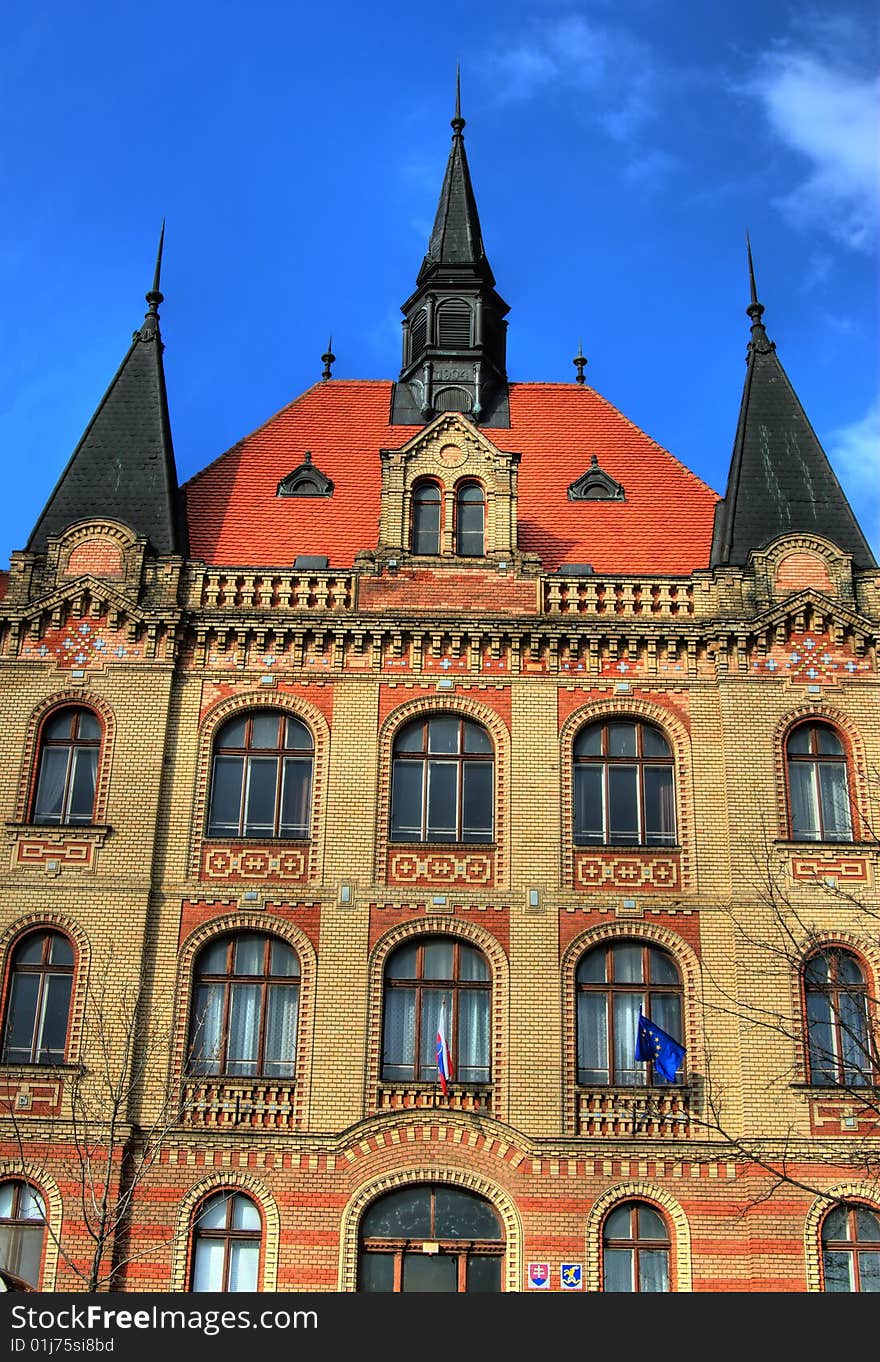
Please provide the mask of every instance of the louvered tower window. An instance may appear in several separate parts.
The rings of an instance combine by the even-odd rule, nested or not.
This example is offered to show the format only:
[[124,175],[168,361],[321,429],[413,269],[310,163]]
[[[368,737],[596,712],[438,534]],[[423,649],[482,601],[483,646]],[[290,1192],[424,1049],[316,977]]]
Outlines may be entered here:
[[453,299],[441,304],[437,311],[437,344],[442,349],[457,349],[470,347],[472,343],[471,334],[471,323],[472,313],[470,305],[462,299]]

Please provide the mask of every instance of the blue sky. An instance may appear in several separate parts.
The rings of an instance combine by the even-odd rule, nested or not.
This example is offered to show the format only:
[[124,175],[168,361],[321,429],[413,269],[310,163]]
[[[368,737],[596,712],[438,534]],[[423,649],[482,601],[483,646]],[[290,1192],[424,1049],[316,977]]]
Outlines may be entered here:
[[182,482],[320,377],[322,353],[332,332],[336,377],[394,378],[400,363],[400,304],[410,292],[426,246],[449,146],[455,66],[460,61],[465,135],[488,255],[509,314],[510,378],[570,382],[579,340],[588,358],[587,381],[720,492],[724,489],[741,393],[748,328],[745,232],[750,231],[766,327],[875,551],[880,558],[878,215],[880,22],[875,0],[837,0],[833,7],[742,0],[735,6],[684,0],[462,2],[307,5],[221,0],[142,4],[33,2],[4,15],[0,139],[6,207],[0,225],[0,425],[6,484],[0,512],[0,566],[22,546],[143,316],[161,220],[167,218],[162,324],[175,451]]

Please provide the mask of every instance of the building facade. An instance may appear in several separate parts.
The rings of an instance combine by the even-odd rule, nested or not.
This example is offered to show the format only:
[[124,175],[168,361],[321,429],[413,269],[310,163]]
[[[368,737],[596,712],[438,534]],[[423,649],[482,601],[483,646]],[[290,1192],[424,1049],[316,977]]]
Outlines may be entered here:
[[[404,313],[403,363],[396,382],[335,380],[328,350],[323,379],[182,487],[177,484],[162,363],[159,261],[144,321],[23,550],[13,553],[0,604],[5,869],[0,928],[0,1266],[18,1289],[190,1291],[827,1291],[880,1289],[877,832],[880,821],[876,562],[766,333],[752,269],[747,373],[726,495],[720,497],[584,382],[582,355],[572,384],[510,382],[506,365],[506,312],[485,253],[458,110],[432,238]],[[638,1049],[639,1014],[660,1030]]]

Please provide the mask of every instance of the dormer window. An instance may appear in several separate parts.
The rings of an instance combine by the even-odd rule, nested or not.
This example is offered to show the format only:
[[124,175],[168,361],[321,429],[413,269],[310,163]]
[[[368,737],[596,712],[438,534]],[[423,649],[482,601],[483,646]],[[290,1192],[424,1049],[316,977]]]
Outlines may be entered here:
[[462,556],[482,557],[485,552],[485,498],[482,486],[475,482],[467,482],[459,485],[456,494],[456,506],[455,541],[456,553]]
[[590,468],[579,478],[568,487],[568,497],[569,501],[591,500],[610,500],[621,501],[625,500],[624,487],[599,466],[598,456],[594,454],[591,458]]
[[441,498],[440,488],[434,482],[421,482],[414,488],[412,499],[412,523],[411,546],[413,554],[437,555],[440,551]]
[[278,497],[331,497],[334,483],[312,464],[311,451],[306,451],[302,463],[290,473],[278,484],[277,493]]

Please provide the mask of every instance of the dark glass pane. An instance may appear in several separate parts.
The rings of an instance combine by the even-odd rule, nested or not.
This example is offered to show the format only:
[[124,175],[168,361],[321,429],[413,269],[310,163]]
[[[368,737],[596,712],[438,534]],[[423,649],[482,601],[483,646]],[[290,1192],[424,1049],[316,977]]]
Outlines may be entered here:
[[577,1000],[578,1083],[587,1085],[595,1083],[605,1085],[609,1082],[609,1062],[607,1016],[607,995],[603,993],[580,993]]
[[643,767],[645,810],[645,839],[648,844],[672,845],[675,840],[675,822],[672,766],[649,766]]
[[260,1214],[255,1204],[246,1196],[239,1194],[233,1197],[231,1223],[234,1229],[253,1231],[260,1231],[261,1227]]
[[468,1260],[467,1267],[467,1293],[499,1293],[501,1289],[501,1274],[502,1260],[500,1256],[492,1255],[471,1255]]
[[609,824],[609,840],[613,843],[637,844],[640,840],[638,810],[637,781],[637,768],[633,766],[619,766],[609,764],[608,770]]
[[426,724],[422,720],[418,720],[405,726],[397,736],[394,743],[394,752],[421,752],[425,749],[424,745]]
[[641,1292],[665,1292],[669,1290],[668,1277],[668,1250],[646,1250],[642,1249],[639,1253],[639,1288]]
[[387,1081],[412,1081],[415,1077],[415,1011],[416,995],[414,989],[400,988],[388,989],[385,994],[383,1037],[382,1078]]
[[64,1057],[72,982],[72,974],[46,976],[44,986],[43,1018],[41,1032],[38,1038],[38,1062],[62,1061]]
[[488,762],[463,763],[462,778],[462,841],[491,841],[493,828],[493,773],[492,764]]
[[279,831],[281,836],[300,837],[308,836],[310,819],[311,775],[312,766],[311,759],[288,758],[283,761],[281,815]]
[[827,1251],[823,1254],[824,1276],[824,1288],[826,1292],[849,1292],[855,1289],[851,1278],[852,1256],[849,1252],[831,1252]]
[[658,729],[646,725],[641,727],[642,747],[644,757],[656,757],[671,756],[670,748],[666,739]]
[[216,1074],[220,1072],[220,1058],[222,1043],[222,1027],[224,992],[222,984],[199,985],[194,994],[189,1043],[190,1047],[189,1068],[193,1074]]
[[787,748],[790,753],[799,754],[807,754],[811,751],[810,738],[810,727],[807,725],[802,725],[791,732],[788,739]]
[[215,746],[219,747],[243,748],[245,744],[246,722],[246,717],[239,717],[231,720],[221,727],[216,739]]
[[459,979],[467,981],[488,981],[490,977],[488,964],[484,956],[475,948],[463,944],[459,945],[459,970],[458,975]]
[[14,974],[7,1011],[3,1049],[4,1059],[14,1063],[31,1063],[39,985],[39,976],[35,974]]
[[575,756],[601,756],[602,724],[593,724],[581,730],[575,740],[573,750]]
[[430,761],[427,765],[428,790],[427,797],[427,824],[426,835],[428,840],[458,840],[457,814],[458,763],[453,762]]
[[484,1083],[490,1081],[489,1052],[489,990],[462,990],[458,997],[458,1033],[455,1040],[457,1070],[456,1075],[461,1082],[477,1082]]
[[649,952],[650,981],[654,983],[666,983],[676,985],[680,982],[677,968],[673,960],[665,951],[651,947]]
[[267,1001],[263,1071],[272,1077],[289,1077],[295,1074],[298,998],[299,991],[296,985],[270,985],[267,990]]
[[73,965],[74,959],[72,946],[67,938],[57,933],[50,933],[48,959],[51,963],[61,966]]
[[417,554],[435,554],[439,552],[440,527],[440,495],[437,487],[422,487],[417,490],[413,505],[413,518],[412,551]]
[[830,1084],[837,1082],[838,1066],[834,1043],[834,1031],[831,1022],[831,1013],[827,996],[815,993],[807,993],[807,1008],[810,1068],[811,1082],[819,1084]]
[[592,845],[601,844],[605,841],[603,800],[604,786],[604,767],[600,765],[594,766],[576,766],[574,770],[574,838],[577,843]]
[[422,834],[422,785],[424,766],[422,762],[402,760],[393,762],[391,813],[391,838],[398,841],[419,840]]
[[287,718],[285,722],[285,734],[284,745],[287,750],[312,751],[314,746],[313,740],[309,731],[302,722],[294,718]]
[[463,725],[463,751],[472,754],[490,754],[494,751],[488,734],[482,727],[475,723],[466,720]]
[[60,823],[62,819],[63,802],[70,750],[66,748],[44,748],[42,753],[34,809],[35,822]]
[[456,1293],[457,1288],[458,1259],[447,1255],[438,1253],[430,1255],[420,1252],[404,1252],[402,1292]]
[[833,755],[844,756],[843,746],[837,733],[831,728],[825,725],[817,725],[815,729],[817,752],[822,755]]
[[860,1281],[860,1290],[865,1293],[880,1293],[880,1253],[874,1252],[862,1252],[858,1254]]
[[642,993],[614,993],[612,1002],[614,1027],[613,1061],[614,1067],[614,1081],[626,1085],[640,1085],[647,1082],[647,1069],[645,1063],[635,1061],[635,1047],[639,1009],[644,1010],[644,999]]
[[366,1293],[391,1293],[394,1289],[394,1253],[374,1253],[362,1253],[360,1260],[360,1269],[358,1291]]
[[211,943],[202,950],[198,957],[197,973],[201,975],[222,975],[227,973],[229,938],[221,938]]
[[236,835],[240,829],[241,796],[244,761],[242,757],[218,757],[214,761],[214,771],[208,830],[210,835]]
[[44,1234],[43,1226],[35,1227],[12,1225],[0,1226],[0,1266],[34,1286],[38,1284]]
[[608,1216],[605,1222],[604,1237],[606,1241],[618,1239],[629,1239],[633,1237],[632,1213],[632,1204],[624,1204],[614,1209]]
[[606,968],[607,950],[604,946],[590,951],[583,956],[578,966],[576,979],[579,984],[602,983],[606,981]]
[[264,971],[265,949],[265,937],[254,933],[241,933],[235,939],[233,971],[235,975],[262,975]]
[[250,748],[273,749],[279,748],[280,716],[276,713],[253,714],[252,720]]
[[44,947],[47,937],[51,939],[52,933],[34,932],[25,937],[20,943],[15,953],[15,965],[42,963]]
[[390,956],[385,969],[386,978],[403,979],[416,979],[417,961],[417,953],[418,947],[414,942],[400,947]]
[[72,739],[76,712],[70,709],[65,709],[58,712],[48,719],[43,729],[42,736],[44,740],[63,741]]
[[822,1230],[822,1242],[841,1241],[850,1238],[848,1213],[846,1206],[837,1206],[824,1219]]
[[642,944],[635,942],[616,942],[611,946],[612,964],[612,975],[615,982],[620,983],[640,983],[644,982],[643,963],[644,954]]
[[838,981],[844,984],[863,984],[864,980],[860,966],[856,958],[842,951],[834,953],[833,959]]
[[445,716],[439,716],[429,720],[428,731],[428,749],[431,753],[452,754],[459,752],[460,721],[456,718]]
[[846,769],[844,764],[837,762],[823,762],[818,764],[819,793],[821,806],[824,836],[826,840],[851,840],[851,813],[848,793]]
[[795,840],[820,840],[819,812],[815,763],[808,761],[796,763],[792,762],[788,765],[791,806],[792,835]]
[[363,1238],[414,1238],[425,1239],[431,1237],[431,1207],[430,1188],[421,1186],[406,1187],[383,1196],[368,1208],[362,1220],[361,1233]]
[[830,958],[827,954],[823,953],[811,957],[805,966],[804,971],[805,978],[808,984],[820,985],[829,982]]
[[454,1077],[459,1078],[458,1067],[456,1060],[457,1039],[450,1029],[450,1020],[452,1013],[452,1005],[451,994],[445,990],[431,988],[422,990],[420,997],[420,1008],[421,1012],[419,1065],[416,1077],[421,1081],[436,1082],[438,1075],[436,1044],[441,1012],[441,1005],[445,1000],[447,1021],[446,1025],[447,1037],[454,1069]]
[[270,836],[274,835],[276,798],[278,775],[278,758],[251,758],[248,764],[244,819],[244,834],[250,836]]
[[300,974],[298,958],[294,950],[289,945],[273,939],[270,950],[270,973],[274,976],[296,977]]
[[637,755],[636,738],[636,725],[628,722],[608,722],[607,727],[607,755],[612,758],[633,757]]
[[423,978],[430,980],[451,980],[453,976],[453,942],[446,938],[429,940],[424,944],[423,963]]
[[875,1242],[880,1241],[880,1216],[864,1207],[857,1207],[855,1211],[857,1237],[860,1242]]
[[499,1240],[503,1237],[500,1223],[496,1212],[488,1202],[471,1193],[455,1187],[438,1186],[435,1193],[435,1223],[434,1232],[437,1238],[446,1239],[461,1238],[491,1240]]
[[259,1043],[260,1009],[262,994],[261,986],[256,984],[247,985],[239,984],[230,987],[229,1030],[227,1041],[227,1056],[226,1071],[231,1074],[254,1075],[258,1072],[257,1066]]
[[79,719],[77,735],[79,739],[89,741],[99,740],[101,735],[101,728],[97,717],[90,711],[84,710],[79,712]]
[[98,756],[98,751],[95,747],[86,749],[75,749],[72,754],[72,764],[71,779],[66,822],[82,824],[91,822],[93,812]]
[[668,1234],[662,1217],[653,1209],[642,1204],[637,1211],[638,1238],[643,1239],[668,1240]]
[[604,1253],[604,1290],[609,1293],[620,1292],[631,1292],[633,1288],[633,1276],[632,1271],[633,1251],[629,1249],[606,1249]]

